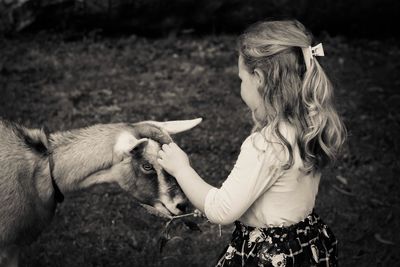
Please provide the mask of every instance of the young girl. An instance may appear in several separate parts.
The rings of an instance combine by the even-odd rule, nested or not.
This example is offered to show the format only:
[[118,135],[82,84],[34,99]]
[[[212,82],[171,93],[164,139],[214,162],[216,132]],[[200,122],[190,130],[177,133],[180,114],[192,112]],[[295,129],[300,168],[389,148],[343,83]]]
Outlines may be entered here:
[[345,138],[345,129],[332,103],[332,85],[317,60],[316,56],[323,56],[322,44],[312,47],[312,36],[299,21],[269,21],[254,24],[239,37],[238,75],[241,80],[241,97],[252,111],[254,123],[253,133],[243,142],[236,164],[221,188],[217,189],[205,182],[192,168],[186,154],[174,143],[163,145],[159,155],[159,162],[165,170],[174,176],[193,205],[203,212],[212,223],[229,224],[235,221],[236,227],[230,243],[215,266],[337,266],[337,240],[330,229],[313,210],[323,167],[335,158]]

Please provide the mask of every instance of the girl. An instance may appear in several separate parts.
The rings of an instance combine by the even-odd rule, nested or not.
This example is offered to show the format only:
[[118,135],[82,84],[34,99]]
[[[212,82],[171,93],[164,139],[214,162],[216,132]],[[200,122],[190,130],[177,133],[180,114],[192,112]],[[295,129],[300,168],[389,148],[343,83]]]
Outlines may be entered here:
[[312,47],[312,36],[299,21],[271,21],[257,23],[246,30],[239,38],[238,74],[241,81],[241,97],[253,113],[254,126],[252,134],[243,142],[236,164],[221,188],[217,189],[208,184],[192,169],[187,156],[175,143],[162,146],[158,161],[167,172],[174,176],[193,205],[203,212],[212,223],[225,224],[235,222],[236,227],[230,243],[215,266],[337,266],[337,241],[331,230],[313,211],[322,169],[326,164],[335,159],[345,138],[345,129],[332,103],[332,85],[315,57],[323,55],[322,44]]

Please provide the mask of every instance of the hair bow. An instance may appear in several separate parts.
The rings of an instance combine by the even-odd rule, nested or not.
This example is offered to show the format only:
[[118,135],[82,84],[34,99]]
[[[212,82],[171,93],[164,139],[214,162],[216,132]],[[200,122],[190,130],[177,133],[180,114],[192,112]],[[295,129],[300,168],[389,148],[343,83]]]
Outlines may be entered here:
[[317,56],[324,56],[324,52],[323,48],[322,43],[320,43],[315,46],[311,47],[311,46],[306,47],[302,47],[303,54],[305,62],[307,69],[309,69],[311,64],[312,59]]

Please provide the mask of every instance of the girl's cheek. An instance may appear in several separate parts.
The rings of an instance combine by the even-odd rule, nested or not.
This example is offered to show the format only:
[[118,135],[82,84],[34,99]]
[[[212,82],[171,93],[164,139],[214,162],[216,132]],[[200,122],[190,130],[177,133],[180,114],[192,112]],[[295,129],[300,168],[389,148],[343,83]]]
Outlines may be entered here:
[[244,87],[241,87],[241,89],[240,94],[243,101],[247,104],[245,95],[245,91]]
[[243,101],[246,105],[246,106],[252,110],[253,109],[251,103],[248,98],[247,99],[245,95],[241,97]]

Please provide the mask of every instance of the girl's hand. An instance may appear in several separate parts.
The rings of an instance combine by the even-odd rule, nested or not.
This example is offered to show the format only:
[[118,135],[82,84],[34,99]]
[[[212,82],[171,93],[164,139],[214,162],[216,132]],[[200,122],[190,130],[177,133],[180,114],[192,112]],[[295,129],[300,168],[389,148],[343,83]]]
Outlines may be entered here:
[[177,176],[178,172],[191,166],[190,165],[189,159],[187,155],[179,146],[174,143],[169,143],[171,144],[166,144],[162,145],[162,150],[159,151],[158,156],[158,161],[159,163],[164,169],[166,171],[170,174],[175,177]]

